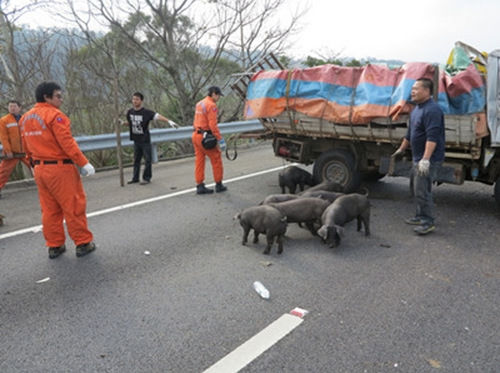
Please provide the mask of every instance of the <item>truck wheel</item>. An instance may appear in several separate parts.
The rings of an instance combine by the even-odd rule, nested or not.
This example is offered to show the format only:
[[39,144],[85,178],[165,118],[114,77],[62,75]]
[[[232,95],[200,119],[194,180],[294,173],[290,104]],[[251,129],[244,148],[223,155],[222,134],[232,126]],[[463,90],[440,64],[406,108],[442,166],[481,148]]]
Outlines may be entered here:
[[497,206],[500,210],[500,176],[496,181],[494,189],[494,195],[497,205]]
[[328,181],[335,182],[343,186],[345,192],[355,191],[359,187],[360,181],[360,175],[355,166],[355,162],[353,156],[348,151],[336,149],[322,153],[316,160],[313,167],[313,176],[317,182]]

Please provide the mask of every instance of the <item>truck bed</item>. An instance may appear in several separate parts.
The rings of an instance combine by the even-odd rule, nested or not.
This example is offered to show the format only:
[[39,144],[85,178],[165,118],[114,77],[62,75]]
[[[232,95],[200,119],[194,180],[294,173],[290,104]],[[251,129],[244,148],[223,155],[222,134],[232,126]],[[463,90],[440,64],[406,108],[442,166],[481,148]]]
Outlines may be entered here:
[[[264,127],[276,135],[302,136],[312,138],[322,138],[343,139],[353,141],[366,141],[378,143],[387,143],[398,145],[406,134],[408,116],[403,116],[396,122],[391,121],[390,118],[378,118],[365,125],[348,125],[335,123],[321,118],[310,117],[298,112],[288,110],[276,117],[261,119]],[[480,150],[481,142],[480,135],[483,124],[479,115],[445,115],[445,132],[447,157],[475,159],[480,158]]]

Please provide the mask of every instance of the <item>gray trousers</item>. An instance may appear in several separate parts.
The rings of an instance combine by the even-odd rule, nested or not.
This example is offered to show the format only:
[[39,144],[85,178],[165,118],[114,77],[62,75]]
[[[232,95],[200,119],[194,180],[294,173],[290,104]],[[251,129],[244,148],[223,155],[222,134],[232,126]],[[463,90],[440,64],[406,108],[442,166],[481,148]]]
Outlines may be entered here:
[[416,217],[421,219],[425,223],[430,224],[434,224],[434,216],[433,212],[434,208],[432,193],[432,182],[435,181],[442,163],[438,162],[431,162],[428,176],[418,175],[417,168],[418,163],[414,163],[412,173],[414,198],[416,210]]

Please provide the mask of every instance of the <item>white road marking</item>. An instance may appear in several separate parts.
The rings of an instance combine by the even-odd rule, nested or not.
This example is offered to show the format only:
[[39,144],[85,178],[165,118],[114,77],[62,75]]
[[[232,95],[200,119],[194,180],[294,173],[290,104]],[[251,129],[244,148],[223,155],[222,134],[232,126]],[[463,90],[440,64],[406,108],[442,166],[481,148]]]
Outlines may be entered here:
[[[130,208],[166,199],[175,197],[177,196],[195,192],[197,188],[191,188],[184,190],[159,196],[138,201],[92,212],[87,214],[87,218],[106,214]],[[277,171],[289,166],[290,165],[284,165],[282,166],[245,175],[226,180],[223,182],[226,184],[258,176]],[[0,240],[3,239],[18,236],[27,233],[36,233],[41,231],[43,225],[34,226],[6,233],[0,235]],[[214,183],[207,185],[213,187]]]
[[230,353],[202,373],[235,373],[242,369],[260,355],[284,337],[304,321],[302,318],[288,314],[284,314],[260,332],[238,347]]

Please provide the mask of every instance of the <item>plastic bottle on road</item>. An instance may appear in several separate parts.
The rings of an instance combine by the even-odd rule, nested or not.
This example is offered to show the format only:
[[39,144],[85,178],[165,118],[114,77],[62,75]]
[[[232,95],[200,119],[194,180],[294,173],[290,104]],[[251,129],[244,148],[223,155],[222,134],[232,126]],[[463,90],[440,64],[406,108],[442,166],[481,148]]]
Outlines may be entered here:
[[268,290],[267,290],[261,282],[257,281],[256,280],[253,284],[253,286],[256,292],[264,299],[268,299],[270,298],[270,294]]

